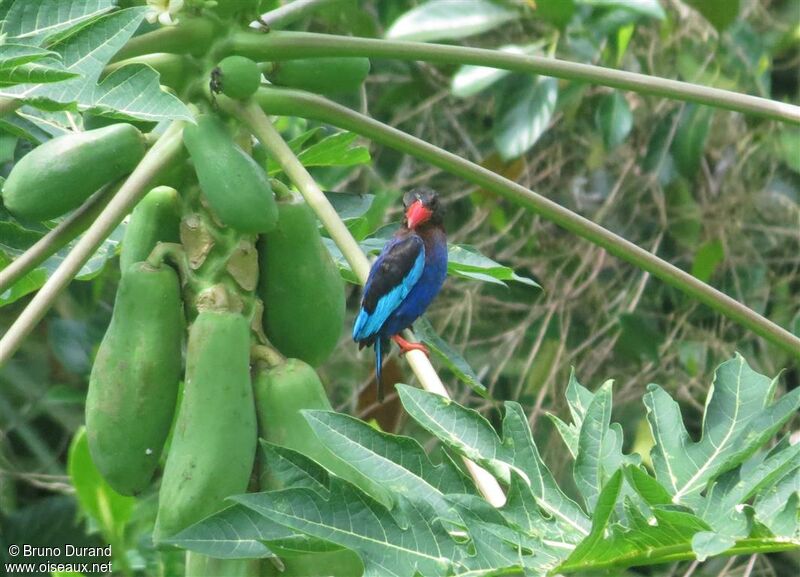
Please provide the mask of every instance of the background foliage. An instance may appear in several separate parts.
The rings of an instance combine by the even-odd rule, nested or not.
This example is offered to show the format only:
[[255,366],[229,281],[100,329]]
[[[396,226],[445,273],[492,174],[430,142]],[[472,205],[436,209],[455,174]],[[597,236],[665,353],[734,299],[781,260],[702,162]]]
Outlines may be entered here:
[[[344,103],[494,170],[600,223],[715,286],[797,334],[800,330],[800,134],[797,129],[737,114],[575,83],[482,69],[375,60],[365,94]],[[379,227],[398,218],[399,192],[419,183],[433,186],[447,199],[449,240],[478,250],[544,289],[512,281],[505,286],[452,275],[427,320],[446,345],[463,356],[462,376],[489,393],[482,398],[453,378],[447,379],[454,398],[500,426],[500,399],[519,402],[525,409],[542,457],[559,481],[571,478],[561,439],[544,414],[569,415],[563,390],[572,370],[593,390],[606,378],[616,379],[614,418],[625,433],[624,452],[647,453],[652,443],[640,402],[648,383],[657,382],[681,403],[686,430],[698,439],[712,369],[739,350],[759,373],[775,376],[782,368],[781,393],[800,386],[800,364],[793,358],[634,268],[521,209],[392,150],[370,146],[370,165],[361,152],[333,167],[305,152],[316,178],[328,190],[376,194],[366,213],[355,209],[350,225],[368,247],[377,249],[388,231]],[[723,2],[539,0],[534,5],[472,0],[439,15],[411,2],[346,2],[299,24],[298,29],[355,35],[441,41],[543,54],[685,80],[798,103],[800,2],[793,0]],[[118,267],[105,265],[122,233],[119,229],[83,272],[85,281],[72,283],[14,361],[0,371],[0,509],[5,540],[38,534],[46,545],[58,530],[74,535],[81,483],[67,470],[67,454],[80,455],[80,444],[68,446],[83,418],[83,402],[91,360],[110,317]],[[67,80],[38,88],[52,102],[78,101],[78,110],[101,114],[109,98],[132,119],[151,121],[184,113],[179,101],[158,90],[147,70],[102,75],[105,61],[137,30],[147,30],[144,9],[102,15],[111,2],[99,2],[78,34],[107,34],[94,59],[76,51],[89,45],[79,37],[52,55],[40,48],[35,34],[18,49],[25,75],[36,81]],[[386,431],[407,433],[434,447],[429,434],[406,420],[397,400],[375,407],[368,375],[371,359],[345,338],[321,373],[337,409],[378,422]],[[88,543],[121,539],[122,524],[131,565],[152,575],[179,561],[152,551],[143,536],[154,516],[154,494],[132,506],[120,501],[106,523],[80,521],[78,532]],[[83,119],[74,111],[27,108],[0,126],[2,175],[30,145]],[[652,574],[786,574],[798,566],[796,551],[764,557],[718,559],[700,566],[682,563],[650,570]],[[10,221],[0,212],[0,259],[9,260],[43,233],[35,227]],[[29,297],[14,291],[0,295],[0,331],[9,326]],[[140,108],[123,105],[126,84],[160,99]],[[94,78],[97,89],[73,95],[69,73]],[[279,126],[287,137],[298,137],[316,126],[294,119]],[[401,382],[410,379],[400,363],[390,359],[386,375]],[[40,285],[57,259],[30,275],[29,291]],[[325,130],[315,130],[307,142],[324,142]],[[354,312],[359,292],[352,288],[350,314]],[[19,88],[0,86],[0,94],[14,95]],[[18,61],[0,67],[21,74]],[[41,532],[42,517],[47,516],[49,533]]]

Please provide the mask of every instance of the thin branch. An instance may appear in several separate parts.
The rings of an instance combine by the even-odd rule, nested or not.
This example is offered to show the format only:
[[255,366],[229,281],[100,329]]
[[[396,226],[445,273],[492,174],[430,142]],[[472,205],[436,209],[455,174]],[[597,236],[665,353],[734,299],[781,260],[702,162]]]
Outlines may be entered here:
[[[306,169],[297,158],[274,127],[267,116],[255,102],[245,105],[226,99],[220,99],[220,104],[244,123],[272,155],[312,208],[350,265],[356,276],[363,285],[366,281],[370,267],[368,259],[332,206]],[[410,351],[405,357],[425,390],[450,398],[448,393],[426,355],[420,351]],[[495,506],[502,506],[505,502],[505,496],[496,479],[473,462],[465,459],[465,463],[477,486],[488,502]]]
[[251,27],[257,28],[266,26],[270,29],[285,27],[312,12],[316,9],[324,5],[343,1],[341,0],[296,0],[269,11],[262,15],[259,20],[251,24]]
[[238,32],[233,35],[227,47],[228,52],[244,55],[259,61],[267,61],[326,56],[355,56],[432,62],[446,64],[467,64],[549,76],[584,82],[726,109],[784,121],[793,124],[800,124],[800,107],[789,104],[721,89],[632,72],[538,56],[515,54],[494,50],[429,43],[350,37],[303,32],[277,31],[268,34],[248,32]]
[[114,185],[109,185],[91,196],[83,205],[46,234],[0,272],[0,294],[6,290],[21,278],[70,242],[85,230],[107,204],[119,187]]
[[182,123],[175,121],[167,130],[145,156],[84,235],[0,340],[0,368],[11,358],[27,335],[43,317],[63,290],[102,243],[144,195],[153,178],[181,152],[181,139]]
[[489,170],[415,137],[318,96],[301,91],[270,88],[261,88],[256,96],[258,103],[272,114],[311,118],[354,132],[418,158],[530,209],[567,230],[605,249],[610,253],[650,273],[759,335],[768,341],[796,355],[800,355],[800,339],[796,336],[735,300],[689,274],[597,224],[524,187]]

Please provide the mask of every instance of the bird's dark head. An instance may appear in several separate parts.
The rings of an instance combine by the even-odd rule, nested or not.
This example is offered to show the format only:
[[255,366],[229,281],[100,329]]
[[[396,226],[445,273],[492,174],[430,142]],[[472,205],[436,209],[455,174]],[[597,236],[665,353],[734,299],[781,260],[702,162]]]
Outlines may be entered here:
[[416,229],[424,224],[441,225],[443,222],[444,210],[439,200],[437,193],[430,188],[420,187],[412,190],[406,193],[403,198],[405,209],[407,227],[410,229]]

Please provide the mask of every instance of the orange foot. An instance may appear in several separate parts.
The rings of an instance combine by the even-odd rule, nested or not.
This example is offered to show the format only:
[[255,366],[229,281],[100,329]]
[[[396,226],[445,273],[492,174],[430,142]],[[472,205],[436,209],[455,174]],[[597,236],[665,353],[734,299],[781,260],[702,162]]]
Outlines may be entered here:
[[418,350],[424,353],[429,357],[429,351],[426,346],[421,343],[412,343],[406,340],[399,335],[396,335],[391,338],[399,346],[401,350],[401,356],[407,353],[412,350]]

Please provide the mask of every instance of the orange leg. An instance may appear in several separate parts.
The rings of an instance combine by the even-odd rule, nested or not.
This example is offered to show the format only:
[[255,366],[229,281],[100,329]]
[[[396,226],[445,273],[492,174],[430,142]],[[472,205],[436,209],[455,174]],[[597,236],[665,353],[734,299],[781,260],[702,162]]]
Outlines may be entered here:
[[424,353],[429,356],[429,352],[426,346],[421,343],[412,343],[406,340],[399,335],[396,335],[391,338],[401,349],[401,356],[407,353],[412,350],[418,350]]

